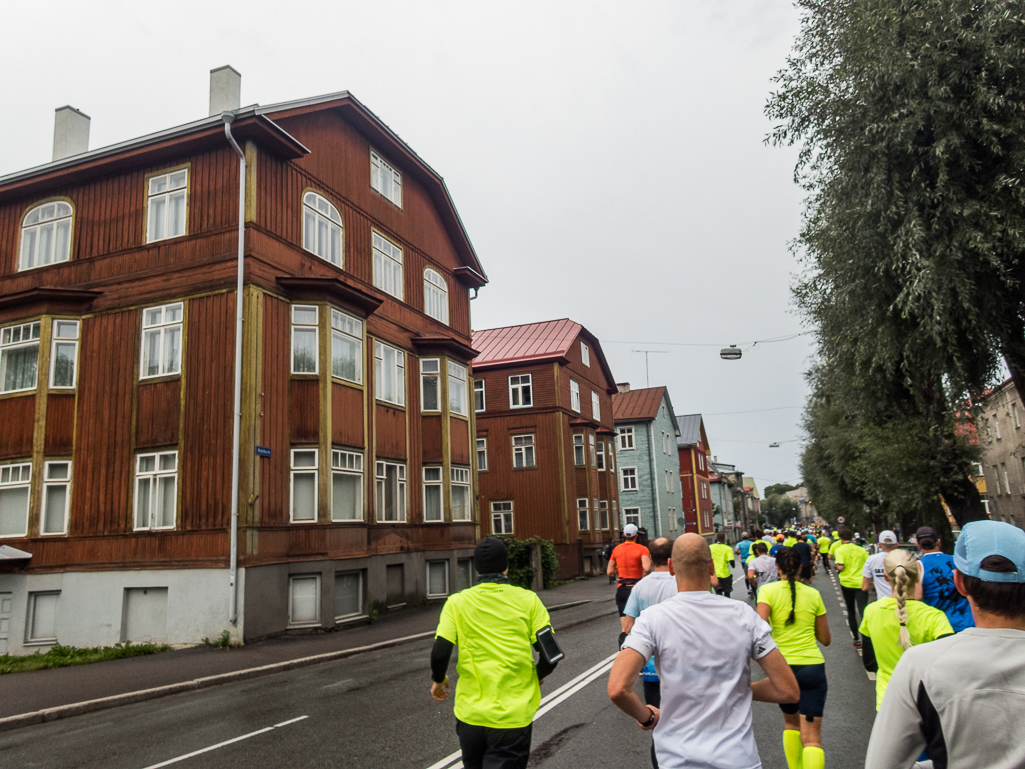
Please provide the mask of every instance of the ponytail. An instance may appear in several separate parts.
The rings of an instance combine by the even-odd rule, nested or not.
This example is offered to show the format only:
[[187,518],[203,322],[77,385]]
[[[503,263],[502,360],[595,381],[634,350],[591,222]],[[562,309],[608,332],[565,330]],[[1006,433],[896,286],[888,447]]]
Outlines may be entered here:
[[893,586],[893,596],[896,602],[895,614],[900,624],[900,633],[899,638],[902,649],[907,650],[913,645],[907,625],[908,617],[906,603],[909,595],[914,589],[919,577],[918,569],[913,558],[903,550],[898,549],[890,552],[884,560],[884,571]]
[[799,553],[791,547],[781,547],[776,553],[776,561],[778,568],[789,584],[791,599],[790,612],[785,624],[789,626],[794,624],[796,617],[795,613],[796,607],[796,580],[801,567],[802,561]]

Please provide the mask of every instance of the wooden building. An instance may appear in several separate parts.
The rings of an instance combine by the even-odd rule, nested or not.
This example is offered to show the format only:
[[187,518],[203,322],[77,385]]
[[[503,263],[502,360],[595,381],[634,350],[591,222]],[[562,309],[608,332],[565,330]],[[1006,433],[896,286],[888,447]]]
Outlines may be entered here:
[[711,540],[714,533],[713,504],[710,483],[711,469],[711,451],[702,418],[700,414],[677,416],[680,432],[677,441],[686,532],[697,533]]
[[600,569],[600,552],[605,542],[613,541],[621,527],[615,465],[615,438],[612,402],[617,387],[597,339],[580,324],[564,319],[553,321],[473,332],[473,348],[480,353],[473,363],[480,517],[484,533],[524,539],[534,537],[553,540],[558,550],[562,578]]
[[[472,548],[478,535],[472,454],[470,293],[487,280],[441,177],[348,92],[261,107],[239,108],[237,72],[224,67],[211,73],[211,116],[167,131],[87,152],[88,117],[58,109],[54,162],[0,178],[0,542],[13,557],[0,560],[0,606],[9,607],[0,652],[20,653],[53,643],[90,645],[151,638],[181,644],[228,631],[246,641],[293,628],[332,628],[379,610],[442,596],[470,582]],[[230,585],[236,285],[240,210],[244,211],[244,274],[236,585]],[[245,154],[244,186],[240,185],[240,159],[231,141]]]

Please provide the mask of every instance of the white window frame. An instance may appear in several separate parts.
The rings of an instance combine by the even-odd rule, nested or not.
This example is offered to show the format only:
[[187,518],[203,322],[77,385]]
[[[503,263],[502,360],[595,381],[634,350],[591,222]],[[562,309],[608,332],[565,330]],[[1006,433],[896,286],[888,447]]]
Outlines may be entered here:
[[608,463],[609,461],[608,470],[610,472],[614,472],[616,468],[615,467],[615,444],[611,440],[608,444]]
[[635,450],[636,446],[635,439],[635,431],[633,426],[622,426],[617,429],[618,449],[623,451],[630,450]]
[[[341,269],[344,269],[344,229],[342,219],[338,210],[327,198],[313,191],[306,191],[303,196],[303,228],[302,239],[303,249],[332,264]],[[332,252],[332,246],[335,240],[337,236],[337,259]]]
[[[135,490],[133,505],[133,531],[144,531],[173,530],[177,527],[178,450],[171,451],[141,452],[136,455]],[[174,519],[171,525],[155,526],[157,513],[162,507],[159,503],[161,490],[165,486],[159,481],[169,477],[174,477],[174,498],[171,505]],[[144,479],[149,479],[151,491],[149,496],[150,508],[146,517],[148,525],[140,526],[139,493],[140,482]],[[141,471],[142,461],[147,458],[154,458],[154,471]],[[174,457],[174,468],[169,470],[161,467],[162,459],[167,457]]]
[[447,362],[449,407],[450,413],[462,416],[469,416],[467,386],[468,372],[467,367],[450,360]]
[[[529,469],[537,467],[536,446],[535,434],[531,433],[527,434],[519,434],[510,436],[513,448],[513,469]],[[530,464],[526,463],[529,458]],[[521,464],[516,464],[518,460]]]
[[[379,523],[406,523],[408,516],[408,494],[406,464],[402,462],[397,462],[385,460],[377,460],[375,464],[375,520]],[[395,494],[397,501],[397,507],[394,518],[387,518],[387,512],[384,508],[386,497],[385,486],[388,482],[388,470],[391,466],[395,468]]]
[[[441,358],[421,358],[419,362],[420,370],[420,408],[422,413],[440,413],[442,409],[441,370]],[[435,393],[436,407],[428,408],[426,401],[426,395],[432,388]]]
[[477,462],[478,472],[486,472],[488,469],[487,438],[478,437],[476,440]]
[[[13,324],[0,329],[0,394],[6,394],[31,391],[37,389],[39,377],[39,354],[41,327],[41,321],[37,320],[23,323]],[[34,347],[36,356],[31,387],[14,387],[8,390],[6,385],[7,375],[8,357],[11,352]]]
[[[510,536],[514,534],[514,528],[515,524],[514,515],[514,504],[512,500],[502,500],[490,502],[491,526],[491,534],[501,536]],[[496,526],[496,521],[500,522],[500,526]]]
[[[450,589],[450,577],[449,570],[450,562],[447,560],[439,560],[433,559],[426,562],[426,589],[428,598],[441,598],[449,595]],[[431,567],[440,565],[444,566],[445,584],[444,593],[434,593],[430,592],[430,585],[431,581],[430,577]]]
[[1002,440],[1002,436],[999,424],[998,414],[994,413],[993,418],[993,423],[995,431],[995,436],[996,440]]
[[[291,524],[316,524],[319,517],[319,449],[315,447],[297,447],[290,449],[289,455],[290,460],[289,489],[289,518]],[[296,475],[312,475],[314,492],[313,499],[312,517],[306,518],[296,518],[294,486]],[[313,454],[313,465],[296,465],[295,459],[297,454]]]
[[520,374],[508,376],[509,396],[509,409],[531,408],[533,404],[532,374]]
[[597,462],[596,466],[599,471],[604,471],[606,466],[605,463],[605,441],[598,441],[596,446],[597,450]]
[[570,382],[571,404],[571,409],[578,413],[581,411],[580,388],[578,382],[571,379]]
[[449,298],[447,282],[443,276],[435,269],[429,267],[424,270],[424,311],[426,315],[446,325],[449,325]]
[[[375,399],[384,402],[399,406],[405,406],[406,402],[405,351],[380,341],[375,340],[374,344],[375,364],[375,375],[374,379],[375,391]],[[386,377],[390,379],[396,395],[396,400],[391,400],[384,396],[383,387]],[[385,373],[385,354],[386,348],[394,353],[394,363],[389,371]]]
[[402,174],[385,160],[376,151],[370,150],[371,174],[371,187],[396,206],[402,208]]
[[1002,462],[1000,466],[1002,475],[1004,491],[1006,495],[1010,495],[1011,493],[1009,481],[1009,477],[1006,465],[1007,464]]
[[[994,480],[993,486],[996,494],[998,497],[1001,493],[1001,488],[999,472],[997,465],[992,465]],[[989,484],[987,482],[987,488],[989,488]]]
[[[18,271],[24,271],[69,261],[72,246],[74,210],[69,202],[62,200],[51,200],[39,204],[28,210],[22,219],[20,231]],[[41,236],[44,232],[49,233],[45,254],[40,255]],[[40,261],[41,255],[46,261]],[[28,221],[34,216],[34,221]]]
[[[295,574],[289,575],[288,596],[288,627],[314,627],[321,625],[321,609],[322,597],[321,574]],[[312,620],[298,621],[294,620],[293,584],[299,580],[314,580],[316,587],[316,618]]]
[[[320,348],[319,341],[319,305],[291,305],[290,317],[291,321],[290,330],[291,345],[290,350],[290,373],[296,375],[319,375],[319,369]],[[308,334],[312,330],[313,336],[313,370],[297,370],[296,359],[296,333]],[[312,311],[314,317],[313,321],[296,319],[297,313],[304,313]]]
[[[146,240],[147,244],[188,235],[188,168],[178,168],[147,177],[147,213]],[[171,200],[181,198],[181,231],[172,232],[168,224],[176,226],[177,222],[171,222]],[[163,235],[155,234],[154,227],[159,218],[153,208],[159,201],[163,206]],[[154,191],[154,185],[162,181],[166,185],[164,189]]]
[[[80,321],[73,319],[66,319],[57,318],[52,321],[50,367],[49,384],[50,389],[61,389],[74,390],[77,384],[78,357],[80,330]],[[59,384],[55,383],[57,371],[58,347],[71,347],[71,384]]]
[[697,455],[699,470],[704,470],[704,455],[699,451]]
[[[363,321],[354,316],[331,307],[330,315],[331,321],[331,371],[332,377],[360,384],[363,380]],[[336,342],[343,344],[347,343],[355,346],[356,350],[355,361],[355,379],[336,372],[334,363],[336,359],[335,346]]]
[[403,249],[391,240],[375,231],[372,234],[372,282],[375,287],[400,300],[404,300],[404,268]]
[[574,433],[572,438],[573,440],[574,464],[577,467],[581,467],[586,466],[586,454],[585,439],[583,433]]
[[[445,523],[445,515],[443,469],[442,465],[427,465],[422,468],[422,501],[424,514],[423,519],[425,523]],[[428,491],[432,493],[436,492],[438,497],[438,510],[440,517],[434,518],[428,518]]]
[[[363,466],[364,457],[362,452],[343,449],[332,448],[331,455],[332,490],[331,509],[331,521],[336,522],[365,522],[365,487]],[[360,491],[357,515],[352,518],[343,518],[336,515],[336,503],[334,497],[334,478],[337,475],[356,477]]]
[[620,488],[622,492],[638,491],[638,479],[636,467],[624,467],[620,466]]
[[[72,460],[66,460],[50,460],[44,461],[43,491],[39,522],[39,530],[40,536],[54,536],[67,535],[68,527],[72,478]],[[62,524],[60,530],[46,531],[46,516],[49,496],[56,488],[64,488],[64,508],[62,514]],[[51,478],[51,469],[57,465],[67,465],[66,478]]]
[[[474,407],[475,413],[483,413],[486,409],[486,394],[485,379],[474,379]],[[480,397],[480,406],[478,409],[478,394]]]
[[[142,312],[142,331],[140,357],[140,380],[172,376],[180,376],[183,352],[184,332],[184,302],[174,302],[145,308]],[[155,335],[157,339],[158,360],[157,373],[148,373],[150,344],[148,342]],[[168,362],[166,352],[166,346],[177,338],[176,360]],[[160,312],[159,320],[152,320],[152,314]]]
[[578,531],[590,531],[590,525],[589,502],[587,498],[577,498],[578,527]]
[[[451,493],[451,520],[454,522],[459,521],[464,522],[473,520],[473,500],[471,496],[471,472],[469,467],[457,466],[450,467]],[[458,517],[456,513],[457,509],[455,501],[455,489],[464,489],[465,498],[466,502],[464,511],[465,515]]]
[[622,509],[624,524],[625,525],[632,523],[640,528],[640,507],[625,507]]
[[590,452],[591,466],[592,468],[597,467],[596,436],[592,433],[588,433],[588,440]]
[[592,416],[593,420],[599,423],[601,418],[600,399],[598,393],[592,390],[591,394]]
[[28,523],[31,498],[32,462],[15,462],[0,465],[0,492],[15,490],[24,490],[25,497],[24,516],[23,514],[24,525],[21,530],[5,534],[0,534],[0,538],[19,538],[28,536]]
[[59,608],[61,591],[57,590],[33,591],[28,594],[26,617],[25,639],[24,646],[36,646],[55,645],[58,641],[56,630],[56,614],[57,610],[55,607],[55,632],[53,636],[34,636],[33,632],[36,622],[37,602],[40,597],[55,597]]
[[604,531],[609,530],[610,526],[608,500],[599,500],[598,507],[598,519],[597,524],[600,530]]
[[580,343],[581,360],[583,365],[590,368],[590,361],[589,348],[587,344],[582,341]]

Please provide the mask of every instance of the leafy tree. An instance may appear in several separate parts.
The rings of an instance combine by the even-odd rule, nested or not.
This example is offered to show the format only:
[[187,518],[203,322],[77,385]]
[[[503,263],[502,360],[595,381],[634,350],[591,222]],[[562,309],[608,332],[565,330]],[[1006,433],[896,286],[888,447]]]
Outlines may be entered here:
[[762,501],[762,512],[767,522],[774,527],[782,527],[799,514],[799,506],[796,501],[781,494],[772,494]]
[[790,491],[794,491],[800,487],[783,483],[768,485],[765,489],[765,497],[767,498],[774,495],[784,494]]

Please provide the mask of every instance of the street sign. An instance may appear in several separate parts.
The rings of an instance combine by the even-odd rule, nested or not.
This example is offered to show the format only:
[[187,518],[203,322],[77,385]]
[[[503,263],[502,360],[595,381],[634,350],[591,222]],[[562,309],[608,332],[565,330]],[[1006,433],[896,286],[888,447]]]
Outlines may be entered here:
[[841,524],[845,523],[845,519],[843,516],[839,516],[837,520],[839,521],[837,522]]
[[257,456],[270,458],[272,453],[271,448],[262,446],[256,446],[256,452]]

